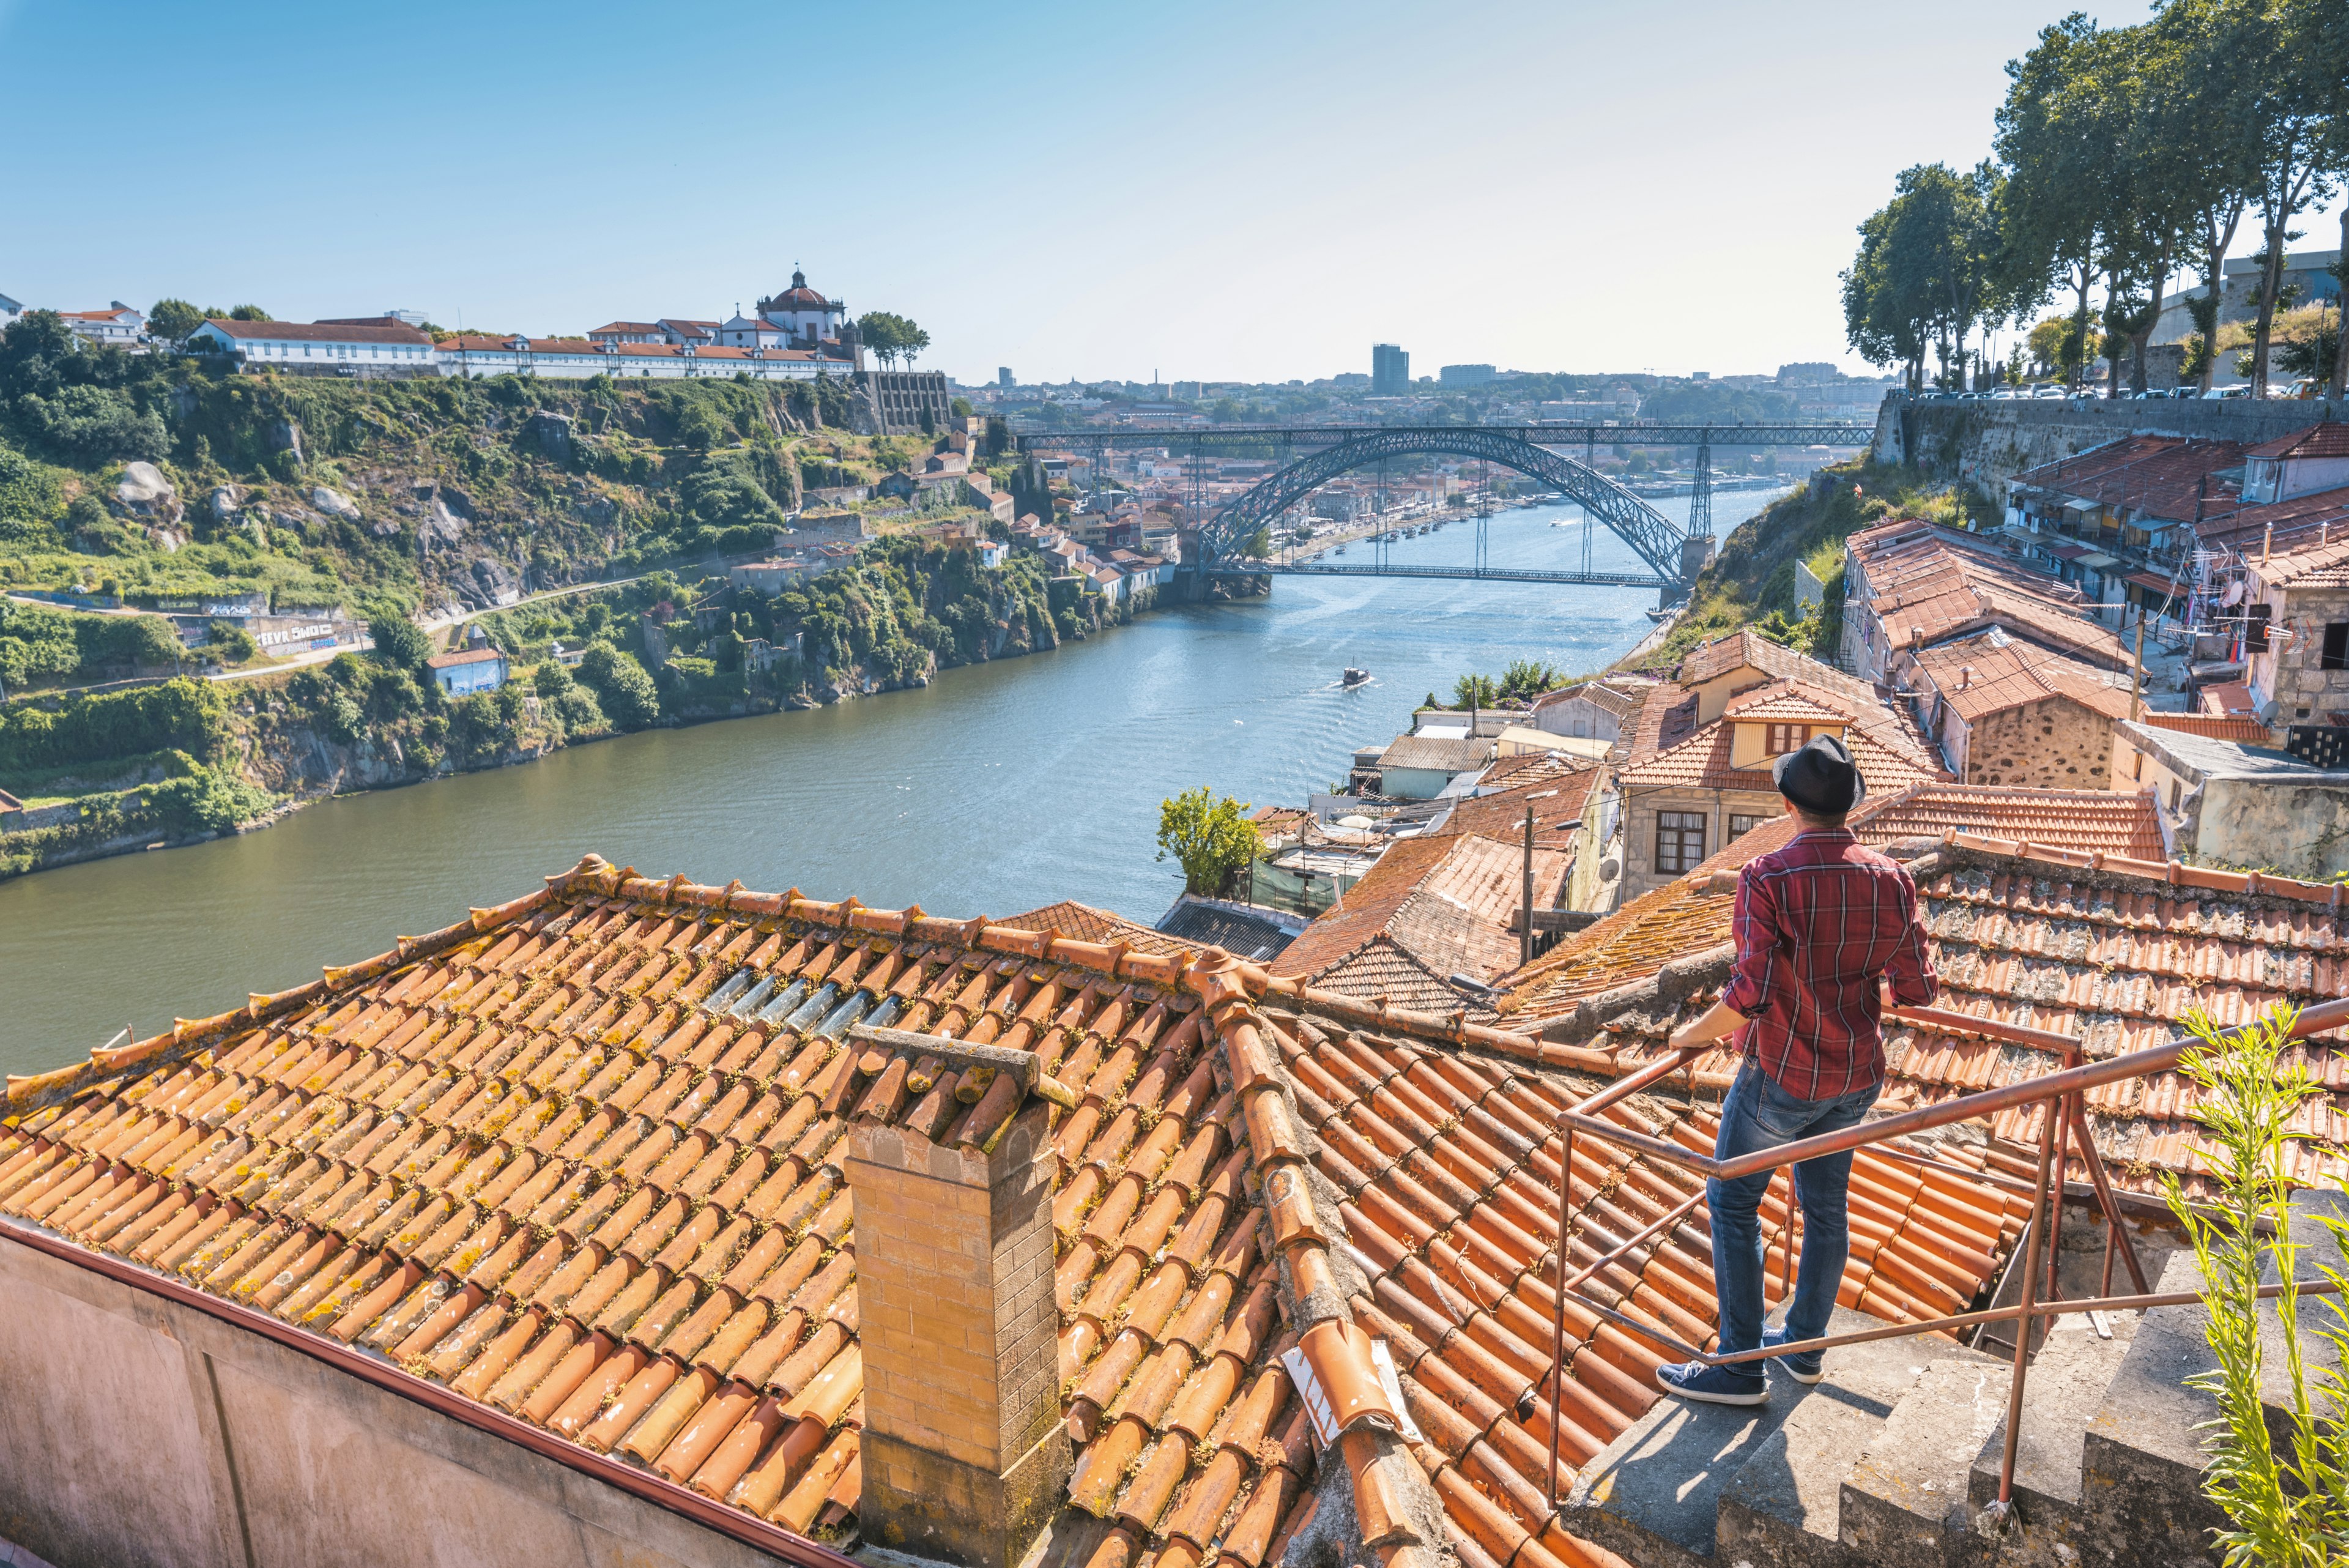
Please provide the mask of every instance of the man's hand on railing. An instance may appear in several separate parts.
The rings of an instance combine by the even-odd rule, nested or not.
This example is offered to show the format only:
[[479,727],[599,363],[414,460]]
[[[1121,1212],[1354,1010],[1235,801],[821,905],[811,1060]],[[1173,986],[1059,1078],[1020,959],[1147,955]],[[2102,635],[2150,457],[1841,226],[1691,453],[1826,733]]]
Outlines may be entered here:
[[1725,1036],[1744,1024],[1746,1018],[1723,1002],[1717,1001],[1704,1013],[1673,1032],[1667,1045],[1675,1050],[1687,1049],[1708,1044]]

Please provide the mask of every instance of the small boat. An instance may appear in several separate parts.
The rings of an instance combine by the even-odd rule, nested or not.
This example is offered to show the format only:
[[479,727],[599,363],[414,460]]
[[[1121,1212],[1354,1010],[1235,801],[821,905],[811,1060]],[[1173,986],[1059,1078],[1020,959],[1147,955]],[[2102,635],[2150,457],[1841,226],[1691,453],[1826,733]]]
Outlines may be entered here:
[[1353,667],[1347,667],[1342,673],[1341,686],[1348,688],[1352,688],[1368,682],[1371,679],[1368,670]]
[[1648,609],[1645,613],[1651,622],[1661,624],[1671,619],[1677,611],[1672,608]]

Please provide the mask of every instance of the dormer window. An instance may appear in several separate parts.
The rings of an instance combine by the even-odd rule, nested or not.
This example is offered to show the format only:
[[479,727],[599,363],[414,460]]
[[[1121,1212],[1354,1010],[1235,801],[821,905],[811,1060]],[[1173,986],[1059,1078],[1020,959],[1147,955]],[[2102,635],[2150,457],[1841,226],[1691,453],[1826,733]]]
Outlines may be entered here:
[[1800,749],[1812,737],[1813,727],[1806,724],[1775,722],[1765,724],[1765,755],[1776,756]]

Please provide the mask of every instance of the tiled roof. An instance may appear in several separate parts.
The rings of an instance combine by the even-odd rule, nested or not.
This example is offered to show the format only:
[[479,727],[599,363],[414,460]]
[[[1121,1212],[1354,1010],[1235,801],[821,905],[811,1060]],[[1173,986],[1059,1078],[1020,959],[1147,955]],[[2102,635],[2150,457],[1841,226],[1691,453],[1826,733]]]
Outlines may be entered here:
[[253,321],[217,317],[206,323],[233,339],[247,340],[305,341],[410,345],[429,345],[434,340],[416,328],[395,319],[374,325],[356,325],[321,322]]
[[436,670],[492,661],[504,659],[504,654],[494,646],[450,652],[429,657],[426,662],[428,667]]
[[2168,853],[2156,807],[2149,794],[2092,791],[2044,790],[1961,784],[1923,784],[1868,800],[1855,813],[1849,826],[1864,843],[1880,844],[1915,836],[1939,836],[1949,830],[2023,841],[2049,847],[2127,856],[2151,861],[2164,860]]
[[1682,685],[1698,685],[1741,669],[1751,669],[1767,679],[1801,680],[1836,693],[1854,702],[1869,703],[1878,701],[1872,686],[1827,664],[1749,630],[1741,630],[1700,645],[1684,658],[1677,676]]
[[2349,422],[2328,421],[2307,427],[2301,431],[2251,448],[2244,455],[2265,458],[2317,458],[2349,457]]
[[[1797,698],[1831,722],[1847,724],[1844,738],[1870,792],[1894,790],[1947,776],[1936,760],[1914,740],[1914,727],[1886,708],[1832,703],[1818,691],[1782,681],[1744,699],[1758,707],[1785,694]],[[1691,787],[1771,792],[1776,788],[1768,767],[1741,768],[1732,766],[1736,722],[1756,721],[1743,710],[1705,726],[1675,746],[1623,765],[1617,775],[1624,788]]]
[[656,333],[663,330],[659,324],[649,322],[613,321],[593,329],[588,333],[591,337],[605,334],[622,333]]
[[1654,683],[1619,676],[1597,680],[1585,681],[1542,695],[1531,704],[1534,711],[1571,700],[1583,699],[1615,716],[1619,722],[1629,723],[1637,718],[1646,690]]
[[1205,952],[1205,945],[1134,922],[1114,913],[1071,900],[1064,900],[994,922],[1009,929],[1050,933],[1073,940],[1112,946],[1122,943],[1134,950],[1160,956]]
[[1672,683],[1659,683],[1643,691],[1641,705],[1635,722],[1625,732],[1622,755],[1634,762],[1681,742],[1695,731],[1700,697]]
[[2172,521],[2190,522],[2201,514],[2232,504],[2232,487],[2221,491],[2212,478],[2218,472],[2240,467],[2246,451],[2240,442],[2147,435],[2135,435],[2022,472],[2013,483]]
[[1580,819],[1591,791],[1603,784],[1605,771],[1575,759],[1549,753],[1527,760],[1548,766],[1512,771],[1506,788],[1457,803],[1435,832],[1445,835],[1475,835],[1496,841],[1522,843],[1526,810],[1530,805],[1535,811],[1535,839],[1537,848],[1570,850],[1578,830],[1564,825]]
[[[2246,555],[2301,548],[2318,543],[2327,535],[2339,535],[2349,524],[2349,486],[2304,494],[2280,502],[2239,507],[2222,514],[2214,511],[2196,532],[2205,545],[2230,546]],[[2327,586],[2338,586],[2338,576]]]
[[1752,859],[1785,846],[1800,829],[1795,818],[1781,815],[1733,839],[1689,875],[1650,891],[1572,937],[1509,978],[1509,992],[1498,1005],[1505,1027],[1522,1027],[1525,1020],[1547,1019],[1571,1009],[1580,1000],[1655,974],[1667,962],[1692,957],[1732,940],[1730,919],[1733,882],[1714,873],[1733,872]]
[[[310,984],[9,1088],[20,1122],[0,1133],[0,1212],[185,1279],[800,1532],[844,1529],[861,1502],[862,1376],[852,1210],[839,1162],[848,1123],[877,1120],[949,1146],[982,1141],[1022,1107],[1009,1074],[966,1105],[955,1071],[841,1041],[851,1019],[1031,1052],[1078,1106],[1050,1112],[1061,1386],[1078,1459],[1050,1567],[1266,1568],[1318,1507],[1305,1414],[1275,1353],[1294,1345],[1340,1410],[1364,1407],[1319,1462],[1342,1464],[1381,1563],[1408,1542],[1475,1568],[1579,1568],[1619,1561],[1568,1535],[1543,1499],[1551,1321],[1558,1110],[1586,1091],[1559,1072],[1616,1073],[1617,1057],[1308,991],[1212,952],[1195,963],[996,926],[636,877],[591,859],[546,888]],[[1843,1293],[1866,1311],[1912,1320],[1971,1298],[2020,1230],[2022,1203],[1860,1154],[1852,1199],[1873,1245],[1854,1249]],[[1656,1349],[1569,1303],[1560,1448],[1578,1466],[1655,1401]],[[1701,1213],[1620,1256],[1591,1282],[1616,1309],[1709,1343],[1713,1308]],[[1584,1142],[1571,1169],[1569,1266],[1596,1265],[1626,1225],[1663,1217],[1700,1184]],[[1608,1112],[1619,1124],[1710,1146],[1711,1113],[1652,1094]],[[1366,1334],[1386,1340],[1425,1442],[1408,1447],[1374,1427],[1381,1401]],[[1413,1523],[1413,1495],[1441,1515],[1442,1541]],[[1771,1276],[1790,1238],[1770,1229]]]
[[2201,687],[2199,700],[2204,714],[2220,717],[2255,719],[2257,707],[2248,684],[2241,681],[2225,681]]
[[1983,635],[1951,641],[1921,652],[1917,660],[1942,701],[1969,722],[2060,694],[2110,719],[2127,719],[2132,703],[2128,691],[2115,687],[2102,670],[2065,656],[2021,640]]
[[2003,625],[2021,635],[2107,663],[2116,662],[2124,652],[2118,635],[2076,610],[2076,591],[2055,579],[1956,542],[1940,530],[1909,520],[1885,524],[1848,537],[1847,545],[1859,558],[1871,597],[1868,602],[1893,646],[1907,646],[1914,631],[1928,644],[1989,624]]
[[[1780,683],[1754,690],[1730,701],[1723,715],[1742,722],[1793,722],[1841,724],[1851,722],[1849,711],[1805,694],[1799,688]],[[1877,706],[1872,691],[1868,705]]]
[[2270,730],[2255,718],[2153,711],[2141,711],[2137,719],[2149,727],[2263,746],[2272,743]]
[[[2349,994],[2349,917],[2340,888],[1957,832],[1944,828],[1941,846],[1912,860],[1945,1010],[2079,1039],[2089,1060],[2147,1048],[2179,1035],[2188,1012],[2200,1008],[2222,1027],[2244,1023],[2278,1001],[2303,1006]],[[1675,959],[1693,966],[1680,1005],[1626,1002],[1611,1029],[1624,1047],[1654,1050],[1679,1019],[1702,1010],[1725,979],[1734,882],[1712,873],[1762,833],[1757,829],[1689,877],[1638,899],[1521,972],[1498,1005],[1503,1028],[1548,1034],[1594,998],[1652,978]],[[2192,1157],[2194,1089],[2179,1074],[2110,1085],[2091,1095],[2092,1126],[2116,1183],[2150,1191],[2163,1172],[2178,1176],[2193,1195],[2204,1191],[2203,1168]],[[1887,1110],[1930,1103],[2055,1070],[2054,1055],[1947,1028],[1889,1025]],[[2337,1030],[2293,1049],[2328,1089],[2294,1123],[2311,1140],[2291,1145],[2292,1179],[2306,1185],[2349,1186],[2349,1058]],[[2002,1114],[1988,1129],[1996,1146],[2035,1142],[2039,1106]],[[1718,1052],[1698,1062],[1699,1076],[1729,1069],[1728,1054]]]
[[[1376,866],[1270,963],[1269,973],[1319,983],[1363,948],[1383,936],[1440,983],[1457,971],[1482,981],[1516,963],[1517,940],[1506,930],[1522,897],[1523,847],[1476,836],[1434,836],[1403,839],[1386,851]],[[1572,862],[1569,854],[1537,847],[1535,857],[1535,907],[1552,908]],[[1347,994],[1374,994],[1371,989],[1358,989]]]
[[[2276,554],[2256,566],[2257,575],[2270,587],[2333,587],[2349,586],[2349,529],[2342,536],[2327,543],[2308,545],[2286,553]],[[2349,491],[2344,491],[2344,500],[2349,502]]]
[[1382,768],[1417,769],[1456,773],[1475,770],[1492,758],[1493,742],[1475,737],[1450,739],[1413,735],[1396,738],[1381,753],[1380,763]]

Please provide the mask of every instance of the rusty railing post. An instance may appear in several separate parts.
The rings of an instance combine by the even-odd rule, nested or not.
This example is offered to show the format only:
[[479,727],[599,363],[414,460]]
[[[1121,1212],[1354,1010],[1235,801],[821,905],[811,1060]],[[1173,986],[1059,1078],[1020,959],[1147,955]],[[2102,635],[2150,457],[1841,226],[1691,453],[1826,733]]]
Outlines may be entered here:
[[2049,1175],[2056,1118],[2053,1106],[2043,1119],[2039,1143],[2038,1185],[2030,1230],[2030,1242],[2022,1278],[2022,1296],[2016,1319],[2016,1337],[2003,1441],[1996,1506],[2002,1520],[2011,1506],[2013,1475],[2019,1440],[2019,1426],[2024,1394],[2041,1249],[2045,1240]]
[[1557,1251],[1559,1284],[1555,1303],[1549,1453],[1548,1498],[1553,1511],[1557,1507],[1562,1391],[1565,1374],[1564,1338],[1571,1189],[1575,1131],[1571,1126],[1563,1128],[1558,1227]]

